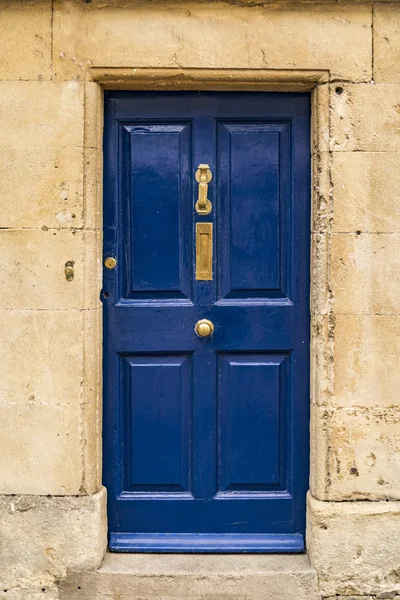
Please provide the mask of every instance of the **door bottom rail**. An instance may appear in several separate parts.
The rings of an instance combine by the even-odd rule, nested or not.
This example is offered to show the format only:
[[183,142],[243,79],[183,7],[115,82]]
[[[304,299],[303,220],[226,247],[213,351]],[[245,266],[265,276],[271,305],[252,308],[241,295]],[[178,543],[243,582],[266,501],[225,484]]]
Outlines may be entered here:
[[300,553],[305,551],[304,537],[301,533],[289,534],[242,534],[190,533],[122,533],[110,533],[109,546],[110,551],[118,552],[163,553],[208,553]]

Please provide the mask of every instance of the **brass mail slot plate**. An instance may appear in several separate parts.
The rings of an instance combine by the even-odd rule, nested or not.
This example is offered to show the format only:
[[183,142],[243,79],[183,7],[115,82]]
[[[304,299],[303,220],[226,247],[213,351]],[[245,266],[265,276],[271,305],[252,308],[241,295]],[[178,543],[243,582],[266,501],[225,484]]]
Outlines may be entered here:
[[196,280],[212,280],[212,247],[213,249],[212,232],[213,224],[211,223],[198,222],[196,225]]

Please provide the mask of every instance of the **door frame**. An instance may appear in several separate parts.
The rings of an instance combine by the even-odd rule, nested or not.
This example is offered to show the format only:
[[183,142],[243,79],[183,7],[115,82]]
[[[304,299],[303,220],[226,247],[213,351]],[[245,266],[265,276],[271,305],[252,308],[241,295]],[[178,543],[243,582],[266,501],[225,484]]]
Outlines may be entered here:
[[[292,70],[278,71],[263,69],[219,69],[143,68],[135,69],[92,67],[89,71],[89,81],[85,81],[85,124],[84,157],[86,168],[85,187],[84,192],[87,209],[94,214],[96,229],[101,230],[103,221],[102,212],[103,203],[102,188],[102,140],[104,120],[103,93],[104,89],[171,91],[203,90],[218,91],[244,91],[311,92],[311,199],[310,328],[310,420],[310,487],[315,497],[321,492],[327,470],[325,446],[323,439],[321,421],[316,419],[316,410],[330,394],[330,367],[333,350],[333,302],[328,289],[329,253],[331,233],[332,197],[329,191],[329,147],[328,143],[329,123],[329,71]],[[101,480],[102,466],[102,408],[101,404],[102,358],[102,319],[98,318],[92,344],[87,343],[87,351],[95,354],[99,375],[99,401],[90,432],[94,439],[87,440],[96,451],[85,457],[90,469],[95,469]],[[96,246],[98,269],[99,291],[102,287],[102,239],[99,235]]]

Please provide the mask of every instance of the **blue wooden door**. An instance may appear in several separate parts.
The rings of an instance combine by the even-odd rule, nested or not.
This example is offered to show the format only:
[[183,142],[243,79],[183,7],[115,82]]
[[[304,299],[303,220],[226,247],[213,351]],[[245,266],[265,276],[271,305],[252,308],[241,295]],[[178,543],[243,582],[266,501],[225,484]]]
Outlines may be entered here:
[[[105,171],[104,258],[116,258],[116,268],[104,268],[104,479],[108,491],[110,548],[117,551],[252,552],[296,552],[304,550],[305,501],[308,479],[309,370],[310,106],[308,94],[212,92],[106,92],[105,103],[104,167]],[[198,223],[208,223],[203,231],[212,231],[212,275],[199,280],[195,246],[205,241],[196,232]],[[200,192],[196,174],[198,164],[208,164],[212,175],[207,194],[213,209],[207,214],[198,214],[195,207]],[[212,334],[201,338],[195,331],[195,324],[205,318],[215,326]],[[211,240],[208,234],[203,251]]]

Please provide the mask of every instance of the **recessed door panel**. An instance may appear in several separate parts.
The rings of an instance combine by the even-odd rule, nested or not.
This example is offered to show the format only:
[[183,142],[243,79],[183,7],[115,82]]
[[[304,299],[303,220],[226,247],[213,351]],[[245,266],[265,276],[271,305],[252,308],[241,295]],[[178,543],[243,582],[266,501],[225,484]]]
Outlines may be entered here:
[[129,465],[127,472],[130,476],[126,489],[145,492],[158,491],[188,491],[190,483],[191,392],[191,379],[190,356],[160,356],[142,356],[124,357],[125,380],[126,390],[125,396],[127,420],[131,426],[126,428],[126,444],[129,449],[126,454]]
[[191,260],[190,231],[190,193],[191,189],[190,170],[190,158],[191,128],[190,123],[164,123],[142,124],[124,125],[122,132],[123,154],[122,158],[125,168],[122,193],[126,196],[122,207],[126,218],[126,241],[130,248],[127,267],[129,287],[128,291],[129,297],[142,299],[151,298],[187,298],[190,294],[190,264]]
[[286,448],[282,442],[286,431],[286,418],[289,399],[287,395],[287,382],[288,372],[286,355],[251,354],[247,355],[229,354],[219,356],[219,458],[220,462],[219,475],[219,490],[266,492],[284,488],[286,476],[285,470]]
[[280,297],[287,295],[287,261],[290,254],[291,238],[288,216],[291,201],[289,184],[290,174],[289,151],[289,123],[237,122],[233,123],[219,123],[218,131],[219,151],[219,198],[221,213],[221,234],[219,242],[221,250],[221,298]]
[[109,548],[113,551],[165,552],[297,552],[304,551],[305,503],[308,480],[309,374],[309,318],[310,152],[309,148],[310,104],[309,95],[231,92],[105,92],[104,180],[104,254],[114,268],[104,268],[104,482],[108,491]]

